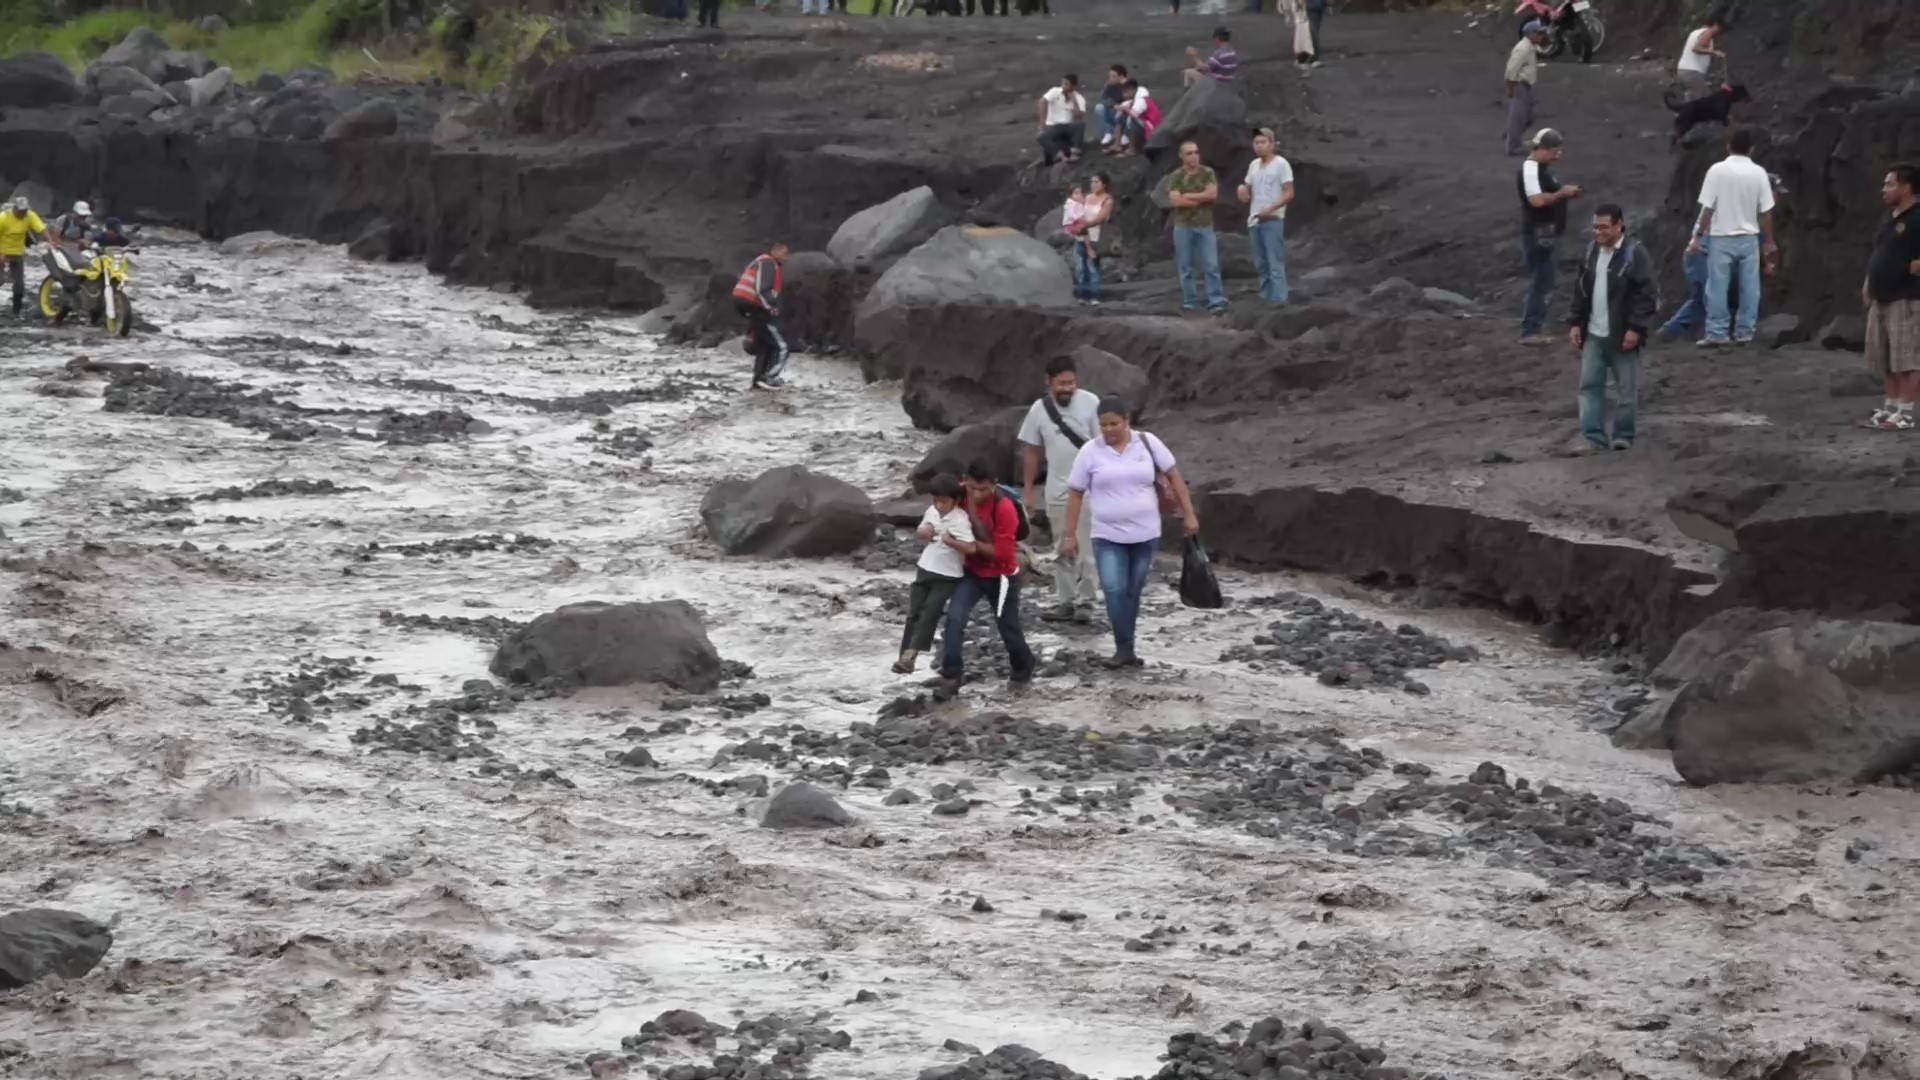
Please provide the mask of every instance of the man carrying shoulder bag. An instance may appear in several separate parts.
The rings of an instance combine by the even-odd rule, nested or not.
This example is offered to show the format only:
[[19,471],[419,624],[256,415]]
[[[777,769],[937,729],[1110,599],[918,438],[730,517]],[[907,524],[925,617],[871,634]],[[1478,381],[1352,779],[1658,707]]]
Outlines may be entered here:
[[[1048,520],[1057,547],[1064,538],[1058,534],[1066,522],[1067,480],[1081,446],[1098,431],[1098,396],[1079,387],[1073,358],[1063,355],[1050,360],[1046,368],[1046,392],[1030,407],[1017,436],[1023,447],[1023,501],[1031,518],[1037,507],[1036,483],[1043,452],[1047,468],[1045,497]],[[1083,514],[1078,528],[1080,543],[1075,557],[1056,556],[1054,567],[1055,607],[1042,611],[1043,620],[1088,623],[1099,604],[1098,579],[1091,540],[1092,514]]]

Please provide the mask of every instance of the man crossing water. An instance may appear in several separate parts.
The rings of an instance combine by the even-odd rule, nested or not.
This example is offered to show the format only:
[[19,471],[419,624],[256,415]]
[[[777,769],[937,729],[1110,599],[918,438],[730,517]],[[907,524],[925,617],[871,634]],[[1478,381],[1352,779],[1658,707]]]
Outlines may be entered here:
[[766,252],[752,260],[742,272],[732,292],[736,308],[747,320],[749,346],[755,358],[751,387],[775,388],[785,385],[782,373],[788,358],[788,349],[776,326],[783,279],[783,265],[789,254],[788,244],[776,240]]

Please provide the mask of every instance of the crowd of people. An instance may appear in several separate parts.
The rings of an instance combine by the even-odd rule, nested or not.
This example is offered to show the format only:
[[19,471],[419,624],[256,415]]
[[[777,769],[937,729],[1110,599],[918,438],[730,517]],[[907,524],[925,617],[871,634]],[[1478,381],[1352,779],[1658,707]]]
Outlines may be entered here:
[[[1758,140],[1755,130],[1729,122],[1725,138],[1726,157],[1709,168],[1697,196],[1697,211],[1681,266],[1689,293],[1665,323],[1658,320],[1659,298],[1650,256],[1628,233],[1624,212],[1615,204],[1601,205],[1591,217],[1592,241],[1580,262],[1569,320],[1568,338],[1579,353],[1579,431],[1570,452],[1580,454],[1630,450],[1635,438],[1642,352],[1652,336],[1671,343],[1700,330],[1698,349],[1713,353],[1754,343],[1760,321],[1763,280],[1776,270],[1779,251],[1773,226],[1779,180],[1752,159]],[[1509,153],[1525,153],[1516,181],[1521,213],[1521,245],[1528,282],[1520,317],[1521,342],[1545,346],[1555,339],[1544,331],[1555,289],[1560,247],[1568,230],[1569,204],[1583,195],[1580,185],[1562,182],[1554,170],[1564,154],[1565,137],[1550,127],[1526,134],[1535,117],[1538,52],[1548,30],[1542,22],[1529,21],[1508,57],[1505,74],[1509,107],[1505,138]],[[1920,392],[1920,235],[1920,216],[1913,212],[1914,167],[1896,164],[1888,173],[1881,192],[1891,217],[1876,242],[1861,300],[1867,311],[1867,359],[1884,383],[1885,399],[1864,425],[1889,432],[1913,429],[1915,395]],[[1736,100],[1733,83],[1713,80],[1713,62],[1727,60],[1723,44],[1732,25],[1717,11],[1688,33],[1673,73],[1681,95]],[[1677,111],[1729,117],[1727,109],[1687,110],[1684,100]]]

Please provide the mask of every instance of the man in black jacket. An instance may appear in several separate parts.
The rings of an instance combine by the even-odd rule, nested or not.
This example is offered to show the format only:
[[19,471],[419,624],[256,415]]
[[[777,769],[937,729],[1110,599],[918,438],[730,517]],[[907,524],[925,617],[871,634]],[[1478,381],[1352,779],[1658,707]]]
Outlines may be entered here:
[[[1581,439],[1576,442],[1576,453],[1630,450],[1635,437],[1641,348],[1657,315],[1658,302],[1650,259],[1641,243],[1626,236],[1622,209],[1607,203],[1596,210],[1592,223],[1594,240],[1584,258],[1575,290],[1569,336],[1582,358],[1578,396]],[[1606,428],[1605,390],[1609,373],[1614,381],[1616,399],[1610,440]]]

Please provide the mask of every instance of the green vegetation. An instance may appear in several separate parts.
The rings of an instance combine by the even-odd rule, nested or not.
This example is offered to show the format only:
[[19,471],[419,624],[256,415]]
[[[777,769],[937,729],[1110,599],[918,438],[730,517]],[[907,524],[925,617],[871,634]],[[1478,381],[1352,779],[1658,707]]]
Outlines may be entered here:
[[497,7],[478,0],[446,7],[423,32],[408,33],[391,26],[387,0],[310,0],[275,17],[242,21],[215,31],[202,30],[191,22],[136,8],[108,8],[58,22],[44,18],[40,0],[0,0],[0,56],[32,48],[49,52],[79,71],[140,25],[152,26],[176,48],[200,51],[247,79],[264,70],[283,73],[306,64],[327,69],[343,80],[365,75],[413,81],[435,75],[450,83],[483,90],[504,83],[521,62],[538,51],[555,52],[560,35],[551,35],[552,20],[516,7]]

